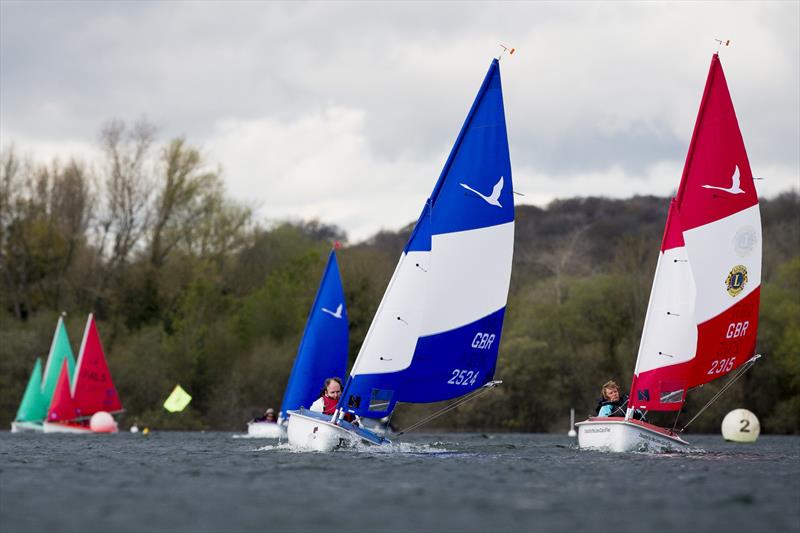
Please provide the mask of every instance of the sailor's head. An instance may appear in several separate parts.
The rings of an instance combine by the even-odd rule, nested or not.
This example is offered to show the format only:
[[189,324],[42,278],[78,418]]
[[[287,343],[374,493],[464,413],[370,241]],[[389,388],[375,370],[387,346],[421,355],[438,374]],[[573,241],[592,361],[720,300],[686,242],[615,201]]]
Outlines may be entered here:
[[619,386],[612,380],[611,380],[603,384],[601,391],[602,396],[604,400],[609,401],[618,401],[620,397]]
[[275,411],[273,408],[269,408],[264,412],[264,417],[269,420],[274,420],[275,418]]
[[338,400],[340,398],[343,388],[341,379],[337,377],[330,377],[325,380],[324,385],[322,392],[322,395]]

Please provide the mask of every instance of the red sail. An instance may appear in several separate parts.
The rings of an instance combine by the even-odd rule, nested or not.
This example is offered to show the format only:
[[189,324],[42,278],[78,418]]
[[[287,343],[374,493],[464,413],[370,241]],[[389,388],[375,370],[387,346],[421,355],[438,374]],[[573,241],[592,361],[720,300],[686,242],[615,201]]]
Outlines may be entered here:
[[75,379],[73,385],[73,395],[75,406],[79,416],[84,417],[90,416],[98,411],[115,412],[123,409],[116,389],[113,383],[93,317],[91,314],[88,319],[75,371]]
[[69,380],[69,372],[66,359],[64,359],[48,412],[47,421],[52,422],[64,422],[73,420],[78,417],[71,394]]
[[718,55],[714,53],[695,126],[677,196],[677,203],[684,231],[722,219],[757,204],[758,199],[748,158],[723,70]]
[[724,376],[746,362],[754,355],[758,320],[761,268],[761,226],[757,196],[748,159],[719,57],[714,54],[677,196],[671,205],[631,390],[631,405],[637,408],[655,410],[679,410],[689,389]]

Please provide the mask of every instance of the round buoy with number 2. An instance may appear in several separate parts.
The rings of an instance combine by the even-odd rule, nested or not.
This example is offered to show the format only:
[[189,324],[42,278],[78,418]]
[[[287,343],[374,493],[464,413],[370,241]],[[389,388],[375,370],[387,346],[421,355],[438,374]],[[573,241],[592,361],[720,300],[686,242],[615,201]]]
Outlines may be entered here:
[[746,409],[735,409],[727,414],[723,420],[722,425],[722,435],[726,441],[741,442],[755,442],[760,433],[760,424],[758,419],[755,414]]

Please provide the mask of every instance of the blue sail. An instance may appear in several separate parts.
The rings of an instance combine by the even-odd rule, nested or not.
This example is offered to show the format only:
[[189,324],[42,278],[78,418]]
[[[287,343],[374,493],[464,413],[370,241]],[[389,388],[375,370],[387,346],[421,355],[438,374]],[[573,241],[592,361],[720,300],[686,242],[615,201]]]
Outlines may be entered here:
[[361,416],[382,417],[390,413],[398,401],[417,403],[441,401],[461,396],[482,386],[493,378],[507,299],[513,253],[514,209],[511,170],[498,60],[493,60],[439,178],[403,252],[353,368],[343,395],[345,408]]
[[308,408],[318,397],[325,379],[333,376],[342,377],[346,373],[349,337],[347,316],[343,289],[335,253],[332,249],[316,296],[310,312],[290,376],[281,406],[280,417],[286,419],[288,410],[295,410],[301,407]]

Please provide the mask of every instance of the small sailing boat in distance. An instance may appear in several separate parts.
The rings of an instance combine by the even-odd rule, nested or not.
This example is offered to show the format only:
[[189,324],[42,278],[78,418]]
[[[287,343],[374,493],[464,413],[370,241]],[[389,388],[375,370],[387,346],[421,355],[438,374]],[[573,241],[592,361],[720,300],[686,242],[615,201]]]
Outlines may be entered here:
[[266,438],[285,438],[289,415],[289,411],[311,406],[318,396],[319,390],[326,378],[334,376],[340,377],[345,374],[347,365],[349,334],[349,326],[345,303],[344,292],[334,246],[331,251],[316,295],[310,311],[284,395],[277,422],[253,421],[248,423],[248,435]]
[[113,383],[93,316],[89,314],[72,382],[69,379],[68,364],[65,359],[59,378],[47,418],[43,426],[45,432],[67,432],[74,433],[105,432],[116,432],[116,425],[112,420],[111,424],[103,424],[104,427],[92,427],[90,421],[96,413],[118,414],[123,410],[117,391]]
[[[41,362],[37,361],[27,387],[17,415],[12,424],[12,432],[27,431],[43,431],[43,423],[48,412],[63,361],[67,361],[69,376],[71,376],[75,366],[75,361],[69,341],[62,314],[58,320],[43,373],[41,367]],[[32,387],[33,381],[37,383],[36,388]]]
[[37,358],[15,418],[11,425],[11,432],[16,433],[26,431],[42,431],[42,423],[47,413],[47,403],[41,389],[42,380],[41,359]]
[[390,442],[385,437],[343,420],[345,414],[377,419],[390,416],[398,402],[427,403],[462,397],[485,386],[492,387],[509,286],[513,253],[514,211],[511,170],[498,59],[491,64],[439,178],[416,223],[376,313],[342,393],[338,410],[332,417],[307,411],[290,411],[288,434],[290,445],[327,452],[345,443],[364,442],[380,445]]
[[680,411],[689,390],[737,371],[726,386],[733,382],[759,358],[755,351],[760,295],[761,261],[761,224],[757,194],[741,133],[718,54],[714,53],[677,196],[671,202],[654,279],[631,388],[628,411],[624,418],[591,418],[579,424],[579,447],[623,452],[641,450],[656,451],[688,449],[688,444],[676,432],[633,419],[634,411]]

